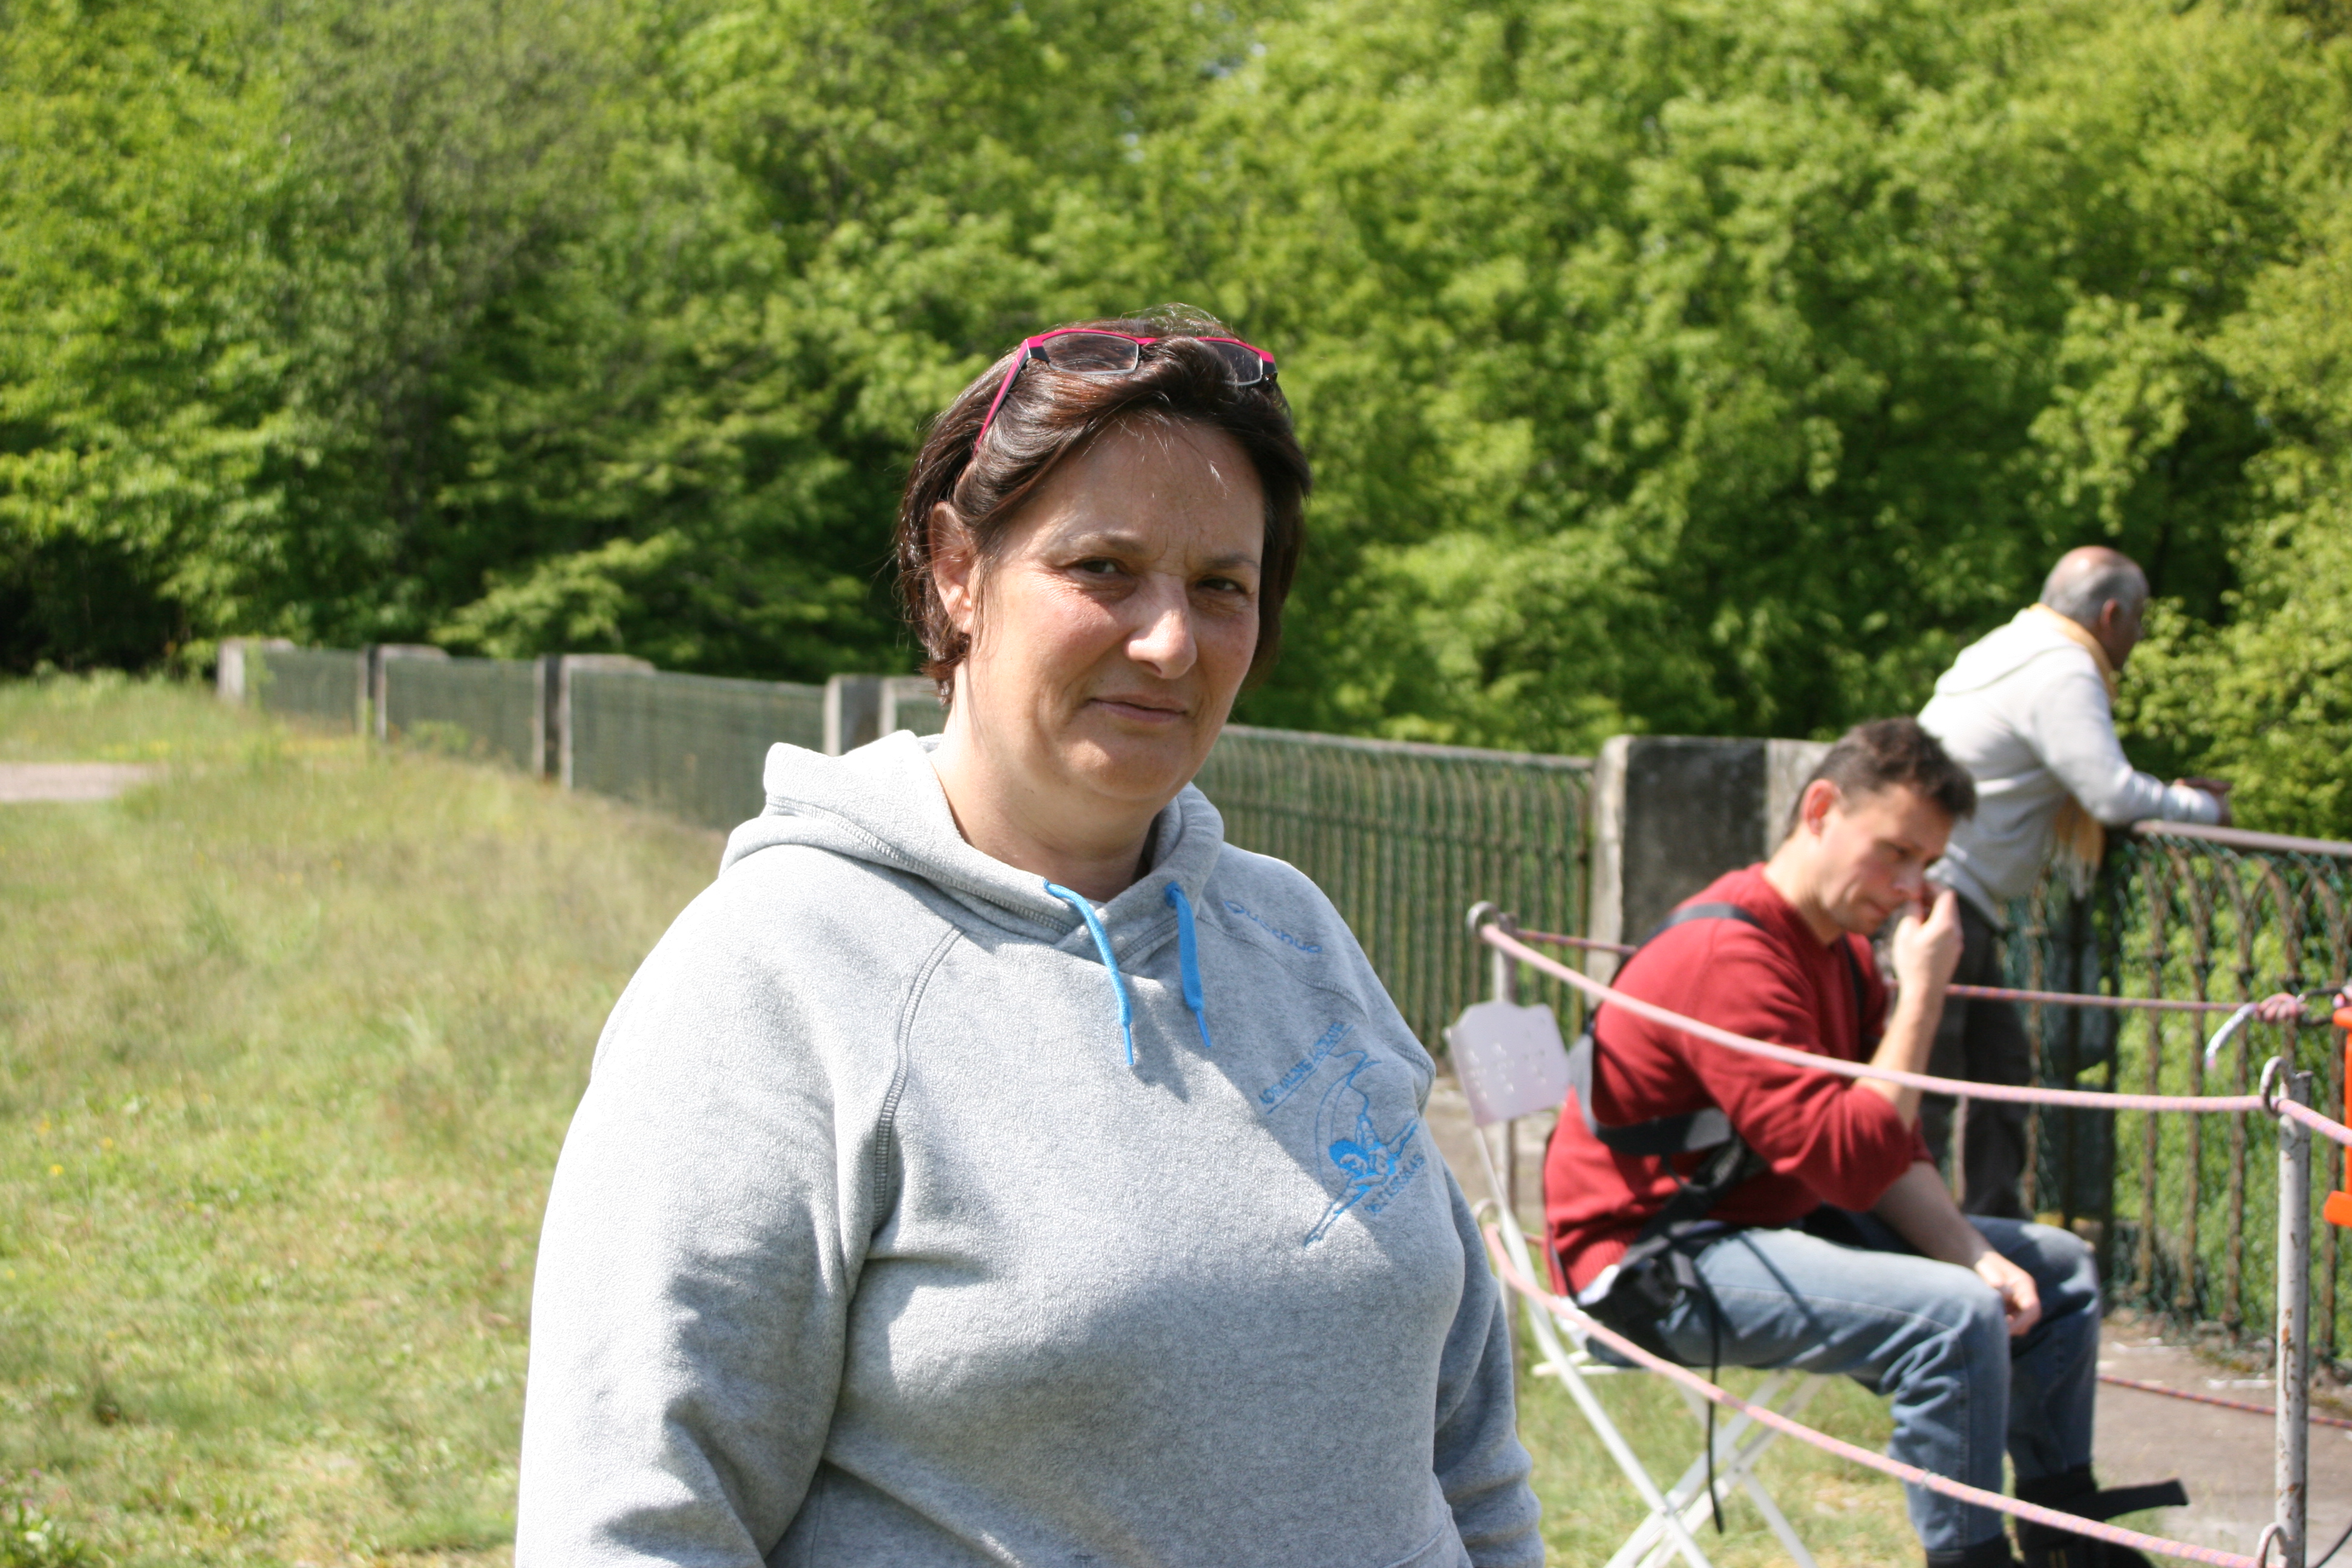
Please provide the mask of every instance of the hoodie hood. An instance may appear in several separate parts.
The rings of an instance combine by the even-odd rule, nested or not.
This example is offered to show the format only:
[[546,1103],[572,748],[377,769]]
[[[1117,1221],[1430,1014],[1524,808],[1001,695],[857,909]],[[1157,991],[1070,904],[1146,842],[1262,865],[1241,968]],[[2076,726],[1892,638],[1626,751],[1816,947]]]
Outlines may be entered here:
[[2028,606],[2009,622],[1964,648],[1934,688],[1937,697],[1956,697],[1983,690],[2012,675],[2034,660],[2063,653],[2095,670],[2095,663],[2089,653],[2055,626],[2033,606]]
[[[1113,963],[1137,963],[1177,933],[1181,911],[1198,902],[1223,849],[1223,819],[1201,791],[1189,784],[1153,820],[1148,872],[1087,919],[1067,895],[1049,891],[1046,879],[988,857],[963,840],[929,759],[940,738],[898,731],[837,758],[780,743],[771,748],[763,772],[766,808],[731,833],[721,864],[722,873],[763,850],[785,845],[807,846],[920,879],[982,920],[1023,936],[1076,950],[1105,946]],[[1170,898],[1171,883],[1181,889],[1181,900]]]

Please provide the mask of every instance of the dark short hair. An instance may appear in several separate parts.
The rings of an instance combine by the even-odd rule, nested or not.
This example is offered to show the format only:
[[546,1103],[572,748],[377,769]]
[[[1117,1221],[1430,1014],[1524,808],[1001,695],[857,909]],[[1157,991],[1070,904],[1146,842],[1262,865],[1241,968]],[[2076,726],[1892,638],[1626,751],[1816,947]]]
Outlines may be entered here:
[[[1827,780],[1850,799],[1901,784],[1935,804],[1955,821],[1972,815],[1978,800],[1971,776],[1949,756],[1938,740],[1912,718],[1894,718],[1867,721],[1851,728],[1834,743],[1814,769],[1806,783]],[[1794,831],[1802,809],[1802,791],[1791,806],[1787,831]]]
[[965,388],[932,424],[908,479],[897,523],[896,554],[903,611],[925,654],[924,672],[943,686],[969,652],[969,638],[951,625],[934,582],[930,517],[936,504],[948,501],[961,519],[983,563],[999,548],[1019,510],[1063,459],[1123,422],[1140,417],[1189,422],[1226,434],[1250,459],[1265,501],[1257,640],[1244,684],[1255,684],[1269,670],[1279,647],[1282,612],[1303,544],[1303,510],[1312,474],[1294,431],[1286,400],[1274,381],[1239,387],[1217,353],[1195,339],[1234,335],[1213,318],[1186,307],[1167,305],[1131,318],[1074,324],[1167,340],[1146,347],[1134,373],[1108,376],[1065,373],[1035,361],[1025,366],[987,427],[986,441],[975,451],[975,439],[1014,355],[1003,355]]

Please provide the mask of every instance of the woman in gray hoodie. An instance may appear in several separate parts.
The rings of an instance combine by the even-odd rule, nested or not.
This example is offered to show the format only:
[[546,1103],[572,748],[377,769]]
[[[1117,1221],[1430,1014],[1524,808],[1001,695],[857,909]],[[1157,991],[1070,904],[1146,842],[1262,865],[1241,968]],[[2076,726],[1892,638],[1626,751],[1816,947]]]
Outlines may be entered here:
[[836,760],[779,744],[766,764],[767,810],[732,835],[718,880],[678,918],[614,1007],[553,1180],[537,1274],[516,1552],[520,1564],[1165,1564],[1443,1568],[1542,1562],[1526,1454],[1515,1437],[1507,1319],[1469,1212],[1421,1121],[1433,1069],[1328,900],[1291,866],[1225,845],[1215,808],[1191,784],[1243,686],[1270,664],[1299,547],[1307,471],[1269,357],[1199,316],[1166,311],[1033,337],[957,397],[930,431],[900,509],[898,552],[910,617],[951,705],[942,737],[896,734]]

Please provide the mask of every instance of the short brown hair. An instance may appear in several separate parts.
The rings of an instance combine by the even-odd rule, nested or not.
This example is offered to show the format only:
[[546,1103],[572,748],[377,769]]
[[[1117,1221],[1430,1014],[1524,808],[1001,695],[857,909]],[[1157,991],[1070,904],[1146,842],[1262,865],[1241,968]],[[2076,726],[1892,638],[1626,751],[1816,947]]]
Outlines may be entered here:
[[1260,582],[1258,635],[1245,685],[1261,680],[1278,653],[1282,612],[1303,544],[1303,510],[1312,474],[1294,431],[1286,401],[1273,380],[1239,387],[1217,353],[1193,339],[1233,335],[1220,321],[1186,306],[1165,306],[1132,318],[1075,324],[1164,340],[1146,347],[1136,371],[1114,377],[1066,373],[1036,361],[1026,365],[988,426],[985,444],[975,452],[975,440],[1013,356],[1003,355],[963,390],[932,424],[908,479],[897,522],[896,553],[903,610],[926,655],[923,671],[943,686],[969,652],[969,637],[952,626],[934,583],[930,516],[942,500],[953,506],[984,561],[999,547],[1021,507],[1062,460],[1123,421],[1139,416],[1190,421],[1230,436],[1250,459],[1265,498],[1265,534]]
[[[1855,797],[1898,785],[1906,786],[1938,806],[1955,821],[1973,815],[1977,801],[1974,781],[1947,752],[1937,739],[1912,718],[1895,718],[1866,721],[1849,730],[1829,749],[1806,783],[1825,780],[1836,785],[1843,796]],[[1786,830],[1793,832],[1802,808],[1802,791],[1791,806]]]

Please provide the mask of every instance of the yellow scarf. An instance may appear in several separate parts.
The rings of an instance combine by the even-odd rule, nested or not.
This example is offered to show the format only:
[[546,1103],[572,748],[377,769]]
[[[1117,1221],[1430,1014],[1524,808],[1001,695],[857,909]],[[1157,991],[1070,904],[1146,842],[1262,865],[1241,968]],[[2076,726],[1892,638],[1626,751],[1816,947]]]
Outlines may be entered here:
[[[2105,826],[2078,801],[2070,795],[2062,805],[2053,825],[2053,858],[2066,873],[2077,898],[2085,893],[2105,853]],[[2106,652],[2093,634],[2074,620],[2043,605],[2032,605],[2028,612],[2090,654],[2102,679],[2112,707],[2118,694],[2119,676]]]

